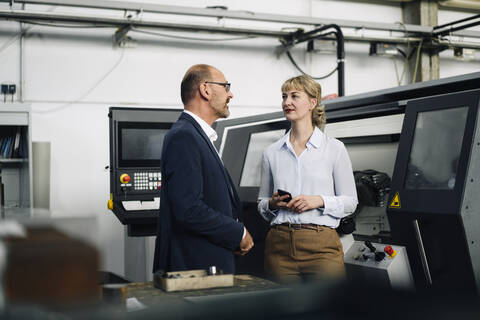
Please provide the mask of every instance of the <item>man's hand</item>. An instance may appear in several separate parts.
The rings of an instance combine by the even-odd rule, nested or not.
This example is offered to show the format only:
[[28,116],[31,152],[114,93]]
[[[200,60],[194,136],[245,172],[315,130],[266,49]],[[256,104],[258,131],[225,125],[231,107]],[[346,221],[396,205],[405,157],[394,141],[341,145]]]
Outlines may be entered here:
[[245,228],[246,232],[246,233],[242,240],[240,244],[240,250],[238,253],[242,255],[245,255],[254,245],[253,239],[252,238],[249,232]]

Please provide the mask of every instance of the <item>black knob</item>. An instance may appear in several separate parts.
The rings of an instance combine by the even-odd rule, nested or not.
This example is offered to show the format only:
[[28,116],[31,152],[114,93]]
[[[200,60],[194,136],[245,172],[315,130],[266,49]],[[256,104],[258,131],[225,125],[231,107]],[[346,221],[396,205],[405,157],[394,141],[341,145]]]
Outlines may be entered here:
[[375,247],[374,247],[370,241],[365,241],[364,244],[369,248],[371,252],[375,253],[376,251]]
[[378,262],[382,261],[385,257],[387,255],[383,252],[376,252],[375,255],[375,260]]

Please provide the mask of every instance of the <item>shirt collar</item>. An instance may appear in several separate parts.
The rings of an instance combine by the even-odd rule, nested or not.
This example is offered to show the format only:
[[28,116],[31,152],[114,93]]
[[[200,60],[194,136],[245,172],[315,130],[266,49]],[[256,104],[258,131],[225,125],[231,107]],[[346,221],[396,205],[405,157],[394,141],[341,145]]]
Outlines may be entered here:
[[[321,144],[324,134],[319,128],[315,126],[313,132],[311,136],[307,142],[307,148],[313,147],[314,148],[319,148]],[[280,139],[279,149],[285,146],[286,148],[290,143],[290,139],[291,129]]]
[[325,135],[319,128],[315,126],[314,129],[314,131],[307,144],[307,145],[310,144],[315,148],[319,148],[320,147]]
[[280,149],[284,147],[287,147],[287,142],[289,142],[290,132],[292,130],[289,130],[280,140],[278,145],[278,149]]
[[197,115],[187,110],[182,111],[191,116],[200,126],[212,143],[216,141],[218,137],[217,133],[216,132],[207,122],[202,119]]

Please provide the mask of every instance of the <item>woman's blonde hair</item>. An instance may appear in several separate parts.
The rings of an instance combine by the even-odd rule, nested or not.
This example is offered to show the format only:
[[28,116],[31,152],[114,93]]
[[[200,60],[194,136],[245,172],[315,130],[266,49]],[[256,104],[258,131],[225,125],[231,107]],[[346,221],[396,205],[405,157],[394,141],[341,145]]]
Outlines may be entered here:
[[321,99],[321,88],[320,84],[313,79],[307,75],[302,75],[290,78],[284,82],[281,88],[282,93],[287,92],[293,90],[297,90],[305,92],[309,97],[317,99],[317,105],[313,108],[312,113],[312,124],[318,128],[323,131],[326,121],[325,109],[323,105],[320,105]]

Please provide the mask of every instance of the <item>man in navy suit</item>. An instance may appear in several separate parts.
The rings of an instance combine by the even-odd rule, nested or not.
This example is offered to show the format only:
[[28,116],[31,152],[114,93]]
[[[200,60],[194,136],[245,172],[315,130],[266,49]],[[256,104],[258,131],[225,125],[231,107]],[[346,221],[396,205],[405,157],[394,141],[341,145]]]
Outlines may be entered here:
[[181,84],[181,96],[184,107],[184,111],[165,137],[162,152],[162,180],[161,201],[158,222],[153,271],[172,271],[198,269],[205,269],[213,265],[227,273],[235,273],[234,254],[246,254],[253,246],[253,239],[241,222],[241,203],[229,176],[213,144],[217,137],[216,133],[211,126],[216,119],[229,117],[228,103],[233,97],[230,86],[222,72],[210,65],[194,65],[186,73]]

